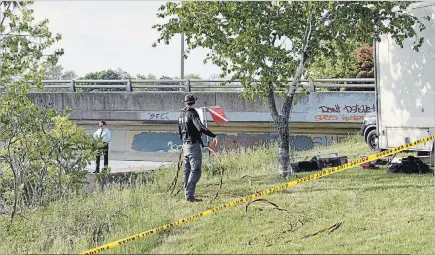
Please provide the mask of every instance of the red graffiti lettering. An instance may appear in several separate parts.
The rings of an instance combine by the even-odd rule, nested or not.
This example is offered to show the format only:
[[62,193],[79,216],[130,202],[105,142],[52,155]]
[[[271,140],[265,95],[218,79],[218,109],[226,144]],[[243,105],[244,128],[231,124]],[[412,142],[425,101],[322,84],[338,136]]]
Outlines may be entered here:
[[338,117],[334,115],[316,115],[315,117],[315,121],[333,121],[338,120]]
[[364,116],[355,115],[347,116],[343,115],[342,118],[342,120],[347,121],[345,122],[352,121],[363,121],[364,117]]

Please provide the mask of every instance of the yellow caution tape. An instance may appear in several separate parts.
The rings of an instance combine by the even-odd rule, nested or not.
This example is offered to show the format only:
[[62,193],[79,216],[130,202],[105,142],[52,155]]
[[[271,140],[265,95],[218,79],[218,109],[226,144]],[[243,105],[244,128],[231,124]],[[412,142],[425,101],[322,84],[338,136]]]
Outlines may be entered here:
[[381,158],[385,157],[427,142],[435,139],[435,136],[430,136],[413,142],[388,150],[371,155],[362,159],[359,159],[349,163],[322,171],[278,186],[256,193],[216,207],[176,221],[172,223],[137,234],[88,250],[82,252],[79,254],[96,254],[103,251],[108,250],[135,240],[146,237],[154,233],[165,230],[207,215],[215,213],[225,208],[231,207],[265,195],[291,187],[303,182],[309,181],[347,169]]

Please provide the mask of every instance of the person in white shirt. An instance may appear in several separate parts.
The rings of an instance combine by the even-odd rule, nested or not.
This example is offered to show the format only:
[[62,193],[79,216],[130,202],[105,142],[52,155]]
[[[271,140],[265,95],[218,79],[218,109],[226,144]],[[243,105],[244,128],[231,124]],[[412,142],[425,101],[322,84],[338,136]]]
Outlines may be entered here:
[[[104,157],[104,167],[108,167],[108,155],[109,143],[111,139],[111,134],[110,130],[106,127],[106,122],[102,119],[99,123],[99,129],[94,133],[93,137],[102,139],[102,141],[104,145],[102,149]],[[100,165],[100,160],[101,152],[100,152],[96,159],[96,168],[95,173],[99,173]]]

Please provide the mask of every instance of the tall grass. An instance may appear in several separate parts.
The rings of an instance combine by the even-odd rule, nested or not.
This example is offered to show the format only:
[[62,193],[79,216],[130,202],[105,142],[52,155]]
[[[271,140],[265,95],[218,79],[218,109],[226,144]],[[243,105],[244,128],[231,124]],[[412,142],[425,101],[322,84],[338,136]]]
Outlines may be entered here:
[[[246,214],[244,206],[229,208],[220,212],[120,246],[106,252],[111,254],[126,253],[278,253],[434,253],[434,204],[433,175],[399,175],[387,174],[385,169],[368,171],[356,167],[339,173],[299,185],[291,189],[264,197],[287,211],[277,210],[265,203],[257,202],[250,205]],[[135,187],[123,188],[115,186],[87,195],[81,195],[69,201],[60,201],[45,207],[30,208],[19,213],[8,233],[4,230],[10,219],[5,216],[0,216],[0,253],[8,254],[39,253],[76,253],[112,241],[157,227],[235,199],[288,181],[277,177],[278,162],[276,146],[221,153],[220,160],[207,161],[203,167],[203,174],[197,188],[197,193],[205,202],[194,203],[184,202],[182,192],[175,197],[169,195],[168,189],[176,171],[176,166],[159,169],[147,175],[148,184],[137,183]],[[336,151],[353,159],[371,152],[358,136],[353,136],[342,143],[296,154],[305,155],[317,152]],[[311,237],[303,238],[338,222],[343,222],[339,228],[327,235],[326,231]],[[222,188],[217,199],[207,203],[215,194],[222,167],[225,171]],[[299,173],[292,178],[302,177],[309,173]]]

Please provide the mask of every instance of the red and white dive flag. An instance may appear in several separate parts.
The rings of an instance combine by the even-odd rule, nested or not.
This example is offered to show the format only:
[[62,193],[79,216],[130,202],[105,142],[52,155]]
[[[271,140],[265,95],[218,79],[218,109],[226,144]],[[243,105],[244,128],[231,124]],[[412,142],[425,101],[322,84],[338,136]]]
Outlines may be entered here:
[[228,122],[228,120],[224,112],[221,107],[217,106],[216,106],[208,108],[208,109],[215,123],[221,123]]

